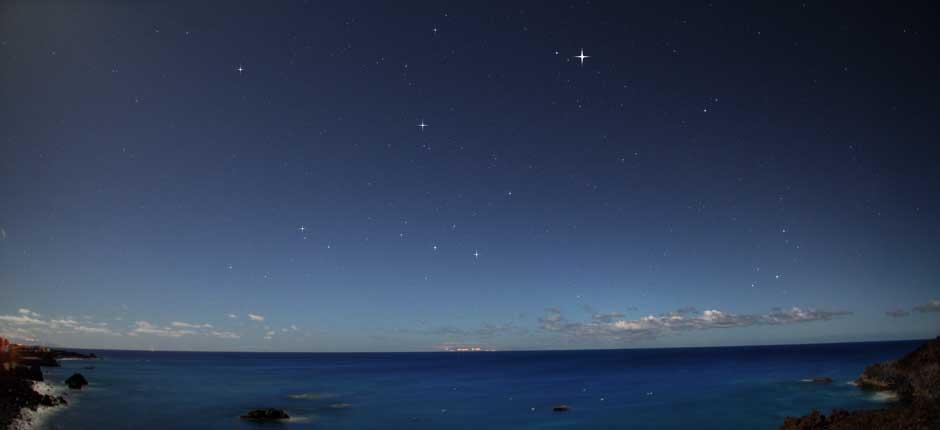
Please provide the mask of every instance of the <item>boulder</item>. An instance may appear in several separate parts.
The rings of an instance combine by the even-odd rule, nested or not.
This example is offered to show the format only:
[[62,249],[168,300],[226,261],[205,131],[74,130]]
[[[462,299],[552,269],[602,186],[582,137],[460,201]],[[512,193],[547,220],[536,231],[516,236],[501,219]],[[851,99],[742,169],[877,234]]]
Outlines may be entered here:
[[83,375],[79,373],[75,373],[67,379],[65,380],[65,384],[71,389],[76,389],[80,390],[83,387],[88,385],[88,382]]
[[272,421],[288,419],[291,417],[283,410],[271,408],[266,409],[257,409],[249,411],[247,414],[241,416],[242,419],[258,421]]

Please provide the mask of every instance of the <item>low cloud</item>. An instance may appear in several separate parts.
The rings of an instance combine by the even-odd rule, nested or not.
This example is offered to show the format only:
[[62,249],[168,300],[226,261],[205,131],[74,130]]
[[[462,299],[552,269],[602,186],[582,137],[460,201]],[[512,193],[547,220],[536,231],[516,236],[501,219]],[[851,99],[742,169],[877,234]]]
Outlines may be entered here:
[[539,320],[540,329],[547,332],[580,338],[607,341],[629,341],[653,339],[679,332],[725,328],[745,327],[763,325],[779,325],[830,320],[834,318],[852,314],[845,311],[829,311],[795,307],[788,309],[775,308],[765,314],[733,314],[715,310],[699,311],[693,308],[682,308],[672,312],[658,315],[651,315],[636,319],[625,319],[614,313],[593,315],[590,321],[569,321],[558,308],[549,308]]
[[924,313],[936,312],[940,312],[940,299],[931,299],[925,304],[913,307],[913,310],[917,312]]
[[172,326],[164,327],[156,326],[147,321],[137,321],[133,330],[128,334],[132,336],[141,335],[151,335],[163,337],[178,338],[185,336],[194,335],[198,333],[192,330],[173,328]]
[[21,308],[17,310],[19,314],[24,315],[31,317],[37,318],[41,317],[41,314],[32,311],[26,308]]
[[238,339],[242,337],[237,333],[219,329],[208,323],[193,323],[174,321],[164,326],[159,325],[143,320],[137,321],[129,328],[122,330],[113,328],[106,322],[95,322],[91,316],[84,316],[80,318],[67,317],[63,318],[42,318],[40,313],[21,307],[15,315],[0,315],[0,332],[5,333],[10,337],[28,341],[32,339],[41,339],[47,336],[85,334],[119,336],[136,336],[147,335],[171,338],[179,338],[187,336],[201,336],[214,337],[222,339]]
[[24,308],[18,310],[19,315],[0,315],[0,322],[7,330],[11,330],[10,325],[15,326],[14,330],[22,337],[33,338],[39,334],[64,334],[85,333],[115,335],[120,335],[109,328],[107,323],[98,323],[88,322],[82,323],[73,319],[41,319],[41,314]]
[[166,326],[158,326],[146,321],[136,321],[134,328],[127,334],[131,336],[144,335],[149,335],[172,338],[179,338],[187,336],[206,336],[215,337],[223,339],[238,339],[242,336],[233,332],[221,330],[215,330],[212,324],[194,324],[175,321]]
[[250,313],[249,312],[248,316],[250,320],[254,321],[263,322],[265,319],[265,317],[263,316]]
[[927,313],[940,312],[940,299],[929,299],[927,303],[915,306],[910,311],[900,308],[896,308],[885,312],[886,315],[896,318],[912,316],[912,312]]

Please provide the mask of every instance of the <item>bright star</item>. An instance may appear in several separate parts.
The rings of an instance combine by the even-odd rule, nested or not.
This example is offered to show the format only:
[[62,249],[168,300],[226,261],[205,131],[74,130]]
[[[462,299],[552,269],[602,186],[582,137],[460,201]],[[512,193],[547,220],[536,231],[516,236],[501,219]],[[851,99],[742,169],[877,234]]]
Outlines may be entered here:
[[478,258],[480,254],[479,253],[476,249],[473,254],[474,257],[477,258]]
[[304,232],[306,230],[305,226],[301,225],[298,229],[300,232]]
[[428,125],[422,120],[417,126],[423,131]]
[[235,70],[241,73],[245,70],[243,66],[241,65],[239,65]]
[[576,56],[573,57],[575,58],[579,58],[581,63],[582,66],[583,64],[585,59],[590,58],[590,56],[588,56],[584,55],[583,47],[580,52],[580,55]]

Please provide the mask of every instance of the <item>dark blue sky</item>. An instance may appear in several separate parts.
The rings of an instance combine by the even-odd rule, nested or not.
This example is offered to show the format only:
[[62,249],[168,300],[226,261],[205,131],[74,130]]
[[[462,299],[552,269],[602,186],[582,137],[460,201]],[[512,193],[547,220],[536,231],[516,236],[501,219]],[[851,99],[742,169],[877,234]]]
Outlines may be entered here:
[[938,202],[937,17],[930,5],[860,7],[855,3],[793,2],[774,6],[733,3],[513,2],[502,6],[437,2],[353,5],[336,2],[176,2],[171,4],[25,1],[0,4],[0,305],[0,334],[71,346],[174,349],[349,350],[423,350],[469,345],[503,349],[667,346],[868,340],[936,336],[940,323]]

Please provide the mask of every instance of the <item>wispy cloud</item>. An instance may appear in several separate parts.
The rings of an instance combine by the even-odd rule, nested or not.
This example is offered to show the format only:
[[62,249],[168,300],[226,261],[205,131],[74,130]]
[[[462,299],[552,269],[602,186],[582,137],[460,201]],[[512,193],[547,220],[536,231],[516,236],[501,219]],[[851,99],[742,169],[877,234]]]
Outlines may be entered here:
[[263,322],[265,319],[265,317],[260,315],[249,313],[248,316],[250,320],[254,321]]
[[845,311],[829,311],[795,307],[788,309],[775,308],[765,314],[736,314],[726,313],[719,310],[707,310],[700,312],[693,308],[683,308],[666,314],[650,315],[636,319],[624,319],[613,313],[593,315],[590,321],[569,321],[558,308],[550,308],[539,320],[540,328],[547,332],[580,338],[611,341],[630,341],[656,338],[677,332],[763,325],[777,325],[830,320],[837,317],[852,314]]
[[237,319],[239,315],[231,313],[226,315],[228,316],[227,317],[231,319]]
[[212,336],[217,337],[223,339],[239,339],[242,337],[238,334],[233,332],[227,331],[211,331],[209,334]]
[[183,322],[175,321],[171,323],[171,326],[178,328],[203,329],[202,328],[210,329],[214,327],[210,324],[194,324]]
[[903,309],[897,308],[885,312],[886,315],[895,318],[906,317],[911,315],[912,314],[908,311]]

